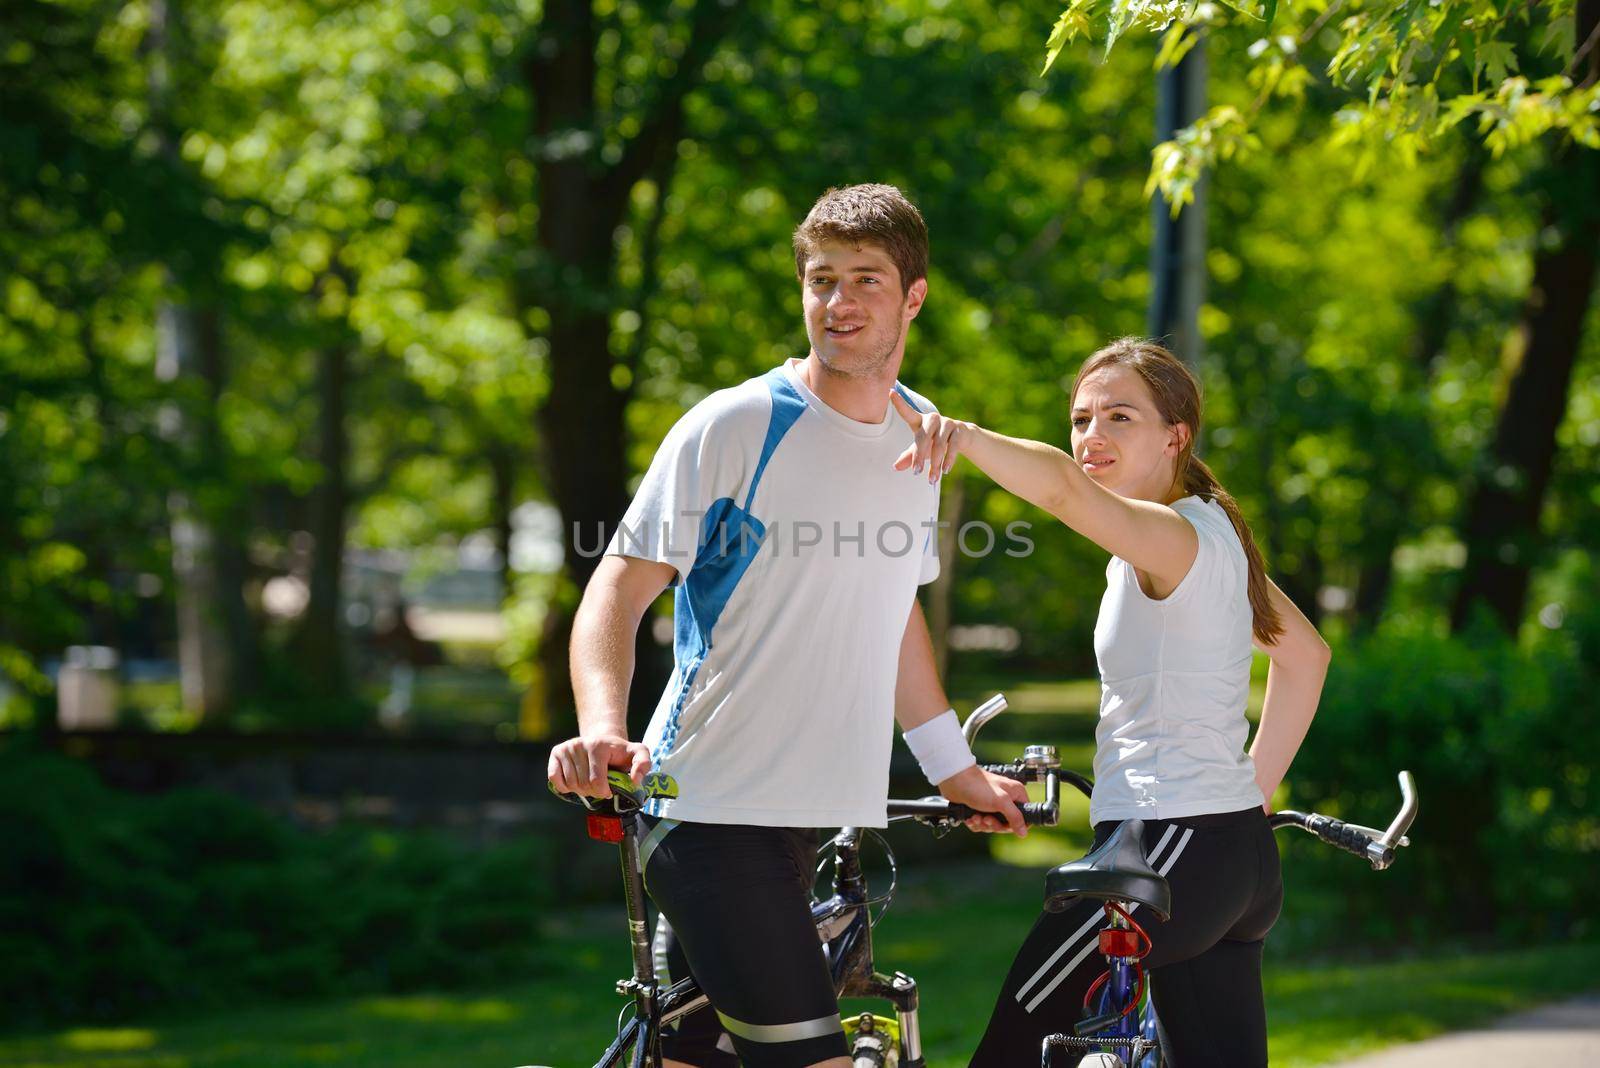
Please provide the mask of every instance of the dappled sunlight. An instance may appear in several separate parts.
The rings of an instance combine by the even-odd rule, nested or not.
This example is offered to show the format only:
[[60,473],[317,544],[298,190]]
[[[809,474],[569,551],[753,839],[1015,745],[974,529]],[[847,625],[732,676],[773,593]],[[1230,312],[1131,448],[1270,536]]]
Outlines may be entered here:
[[60,1037],[61,1044],[74,1051],[89,1052],[123,1052],[148,1049],[156,1045],[159,1035],[154,1031],[146,1029],[78,1028],[63,1033]]
[[[1044,870],[1085,854],[1089,839],[1088,833],[1074,834],[1062,829],[1049,829],[1034,827],[1024,839],[1008,834],[995,834],[991,847],[991,856],[998,862],[1007,866],[1039,870],[1042,879]],[[1042,881],[1040,891],[1042,902]]]
[[364,1014],[381,1018],[433,1024],[478,1023],[499,1023],[513,1021],[521,1015],[521,1010],[505,999],[475,999],[434,996],[416,996],[412,997],[392,997],[367,999],[359,1003],[358,1010]]

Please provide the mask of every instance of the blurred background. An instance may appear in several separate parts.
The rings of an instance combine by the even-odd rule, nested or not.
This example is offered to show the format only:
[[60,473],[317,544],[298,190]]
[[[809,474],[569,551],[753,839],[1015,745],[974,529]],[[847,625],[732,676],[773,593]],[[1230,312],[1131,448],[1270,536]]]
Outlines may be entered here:
[[[1423,798],[1412,848],[1383,876],[1309,841],[1283,841],[1290,902],[1269,946],[1274,1062],[1314,1065],[1595,983],[1600,735],[1600,326],[1592,298],[1600,232],[1594,2],[1504,12],[1483,3],[1244,6],[1061,3],[964,0],[389,0],[7,0],[0,31],[0,1064],[182,1065],[591,1063],[610,1034],[628,960],[614,860],[543,787],[547,747],[575,729],[565,644],[579,593],[658,441],[690,404],[807,350],[788,235],[816,197],[835,184],[891,181],[921,206],[933,237],[929,293],[901,377],[954,416],[1065,445],[1067,384],[1089,352],[1125,333],[1169,337],[1207,387],[1201,454],[1242,504],[1274,576],[1336,649],[1322,709],[1277,803],[1383,825],[1398,803],[1394,772],[1413,769]],[[922,590],[947,684],[963,710],[997,690],[1015,707],[986,733],[985,757],[1044,741],[1087,772],[1098,698],[1091,641],[1105,554],[959,465],[941,496],[950,522],[1033,523],[1025,560],[945,539],[941,580]],[[1039,899],[1041,870],[1082,851],[1086,805],[1057,832],[1018,841],[894,831],[902,892],[878,933],[881,963],[922,981],[933,1064],[963,1064]],[[640,733],[670,668],[670,599],[641,630],[633,728]],[[901,751],[895,793],[927,791]]]

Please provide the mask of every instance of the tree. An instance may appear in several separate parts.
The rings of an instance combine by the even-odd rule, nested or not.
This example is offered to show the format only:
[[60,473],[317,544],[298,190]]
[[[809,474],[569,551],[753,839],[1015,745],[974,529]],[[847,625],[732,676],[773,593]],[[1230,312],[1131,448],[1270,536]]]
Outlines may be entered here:
[[[1275,0],[1259,8],[1207,5],[1200,19],[1215,26],[1283,31],[1259,37],[1248,49],[1251,102],[1219,105],[1154,152],[1148,189],[1160,189],[1179,211],[1208,167],[1260,145],[1253,127],[1274,97],[1302,102],[1314,79],[1305,52],[1326,49],[1325,74],[1333,87],[1365,89],[1365,100],[1350,101],[1339,113],[1329,143],[1358,150],[1357,167],[1368,168],[1384,152],[1411,164],[1461,127],[1471,127],[1493,157],[1547,138],[1553,158],[1544,185],[1576,192],[1547,199],[1542,229],[1558,235],[1536,254],[1534,277],[1519,331],[1525,342],[1483,478],[1467,510],[1462,532],[1470,551],[1451,617],[1457,630],[1465,625],[1473,602],[1485,600],[1502,627],[1514,631],[1521,619],[1538,520],[1590,298],[1600,231],[1596,226],[1595,149],[1600,149],[1600,5],[1593,0],[1568,0],[1536,7],[1464,0],[1425,5],[1408,0],[1314,3],[1279,11]],[[1066,46],[1104,17],[1108,51],[1125,31],[1135,27],[1163,34],[1158,64],[1176,63],[1188,46],[1183,5],[1073,0],[1059,18],[1047,46],[1046,69]],[[1386,560],[1369,569],[1366,614],[1375,612],[1371,599],[1388,585]],[[1471,195],[1477,166],[1470,159],[1462,183]],[[1532,410],[1544,413],[1530,422],[1521,413]],[[1380,535],[1376,552],[1393,543]],[[1377,524],[1380,531],[1394,529],[1393,520]],[[1423,334],[1424,348],[1440,327]],[[1523,65],[1540,68],[1530,79]]]
[[[537,261],[515,277],[515,293],[522,320],[541,317],[549,347],[549,394],[539,409],[552,495],[562,515],[566,577],[581,590],[598,558],[580,550],[580,538],[608,541],[626,506],[625,411],[638,368],[611,351],[613,297],[618,256],[615,234],[628,216],[635,186],[653,176],[658,200],[665,195],[683,128],[686,98],[703,78],[703,68],[740,11],[736,0],[697,0],[679,31],[676,18],[649,19],[635,32],[626,34],[590,0],[550,0],[526,47],[522,63],[531,99],[539,214]],[[545,705],[551,709],[569,706],[571,690],[566,661],[574,600],[558,595],[548,608],[540,654]],[[599,63],[603,27],[642,52],[613,54],[613,61],[655,74],[642,87],[625,85]],[[633,689],[642,708],[653,702],[654,644],[643,627],[637,648],[642,680]]]

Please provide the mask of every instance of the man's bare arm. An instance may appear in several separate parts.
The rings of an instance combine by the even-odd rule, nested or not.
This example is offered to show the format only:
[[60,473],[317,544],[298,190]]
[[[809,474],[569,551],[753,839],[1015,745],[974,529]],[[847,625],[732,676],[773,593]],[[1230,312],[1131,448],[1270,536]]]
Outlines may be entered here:
[[587,586],[574,621],[569,660],[579,723],[579,736],[553,748],[547,771],[555,789],[599,798],[611,795],[604,778],[609,767],[626,768],[637,784],[650,769],[649,753],[643,745],[629,740],[627,722],[628,694],[635,666],[635,641],[638,628],[649,607],[678,573],[672,565],[632,557],[606,556],[601,560]]

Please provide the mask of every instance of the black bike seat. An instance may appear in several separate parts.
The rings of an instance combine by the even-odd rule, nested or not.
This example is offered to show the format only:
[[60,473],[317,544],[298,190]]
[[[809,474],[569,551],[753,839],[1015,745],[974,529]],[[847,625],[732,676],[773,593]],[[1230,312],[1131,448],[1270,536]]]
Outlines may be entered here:
[[1171,914],[1171,891],[1168,880],[1150,867],[1142,844],[1143,820],[1130,819],[1122,822],[1100,846],[1081,858],[1060,865],[1048,872],[1045,881],[1045,911],[1062,912],[1074,897],[1132,902],[1150,908],[1164,922]]

